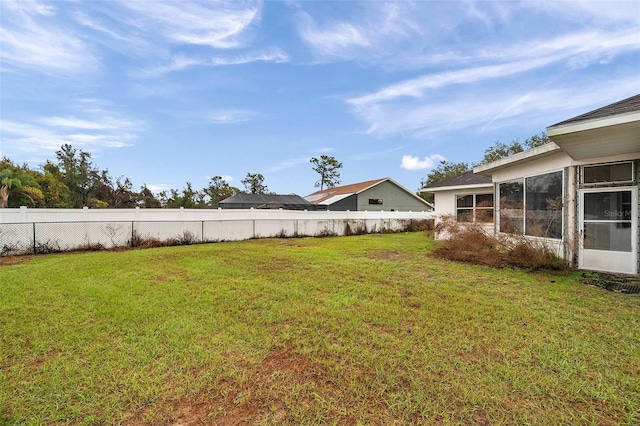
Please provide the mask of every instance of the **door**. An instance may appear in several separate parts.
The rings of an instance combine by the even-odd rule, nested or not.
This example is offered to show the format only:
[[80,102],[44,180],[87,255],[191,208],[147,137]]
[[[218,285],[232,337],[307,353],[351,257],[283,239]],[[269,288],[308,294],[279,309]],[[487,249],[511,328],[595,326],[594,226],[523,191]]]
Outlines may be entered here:
[[638,253],[637,242],[638,190],[636,186],[627,188],[612,188],[586,189],[580,191],[580,220],[579,227],[581,240],[579,246],[579,269],[585,269],[616,273],[636,274]]

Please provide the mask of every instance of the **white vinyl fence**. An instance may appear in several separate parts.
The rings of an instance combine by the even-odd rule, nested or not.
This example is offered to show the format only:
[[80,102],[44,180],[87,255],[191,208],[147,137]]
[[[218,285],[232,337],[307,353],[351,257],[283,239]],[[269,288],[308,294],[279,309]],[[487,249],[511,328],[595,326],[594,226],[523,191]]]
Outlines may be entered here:
[[19,209],[0,209],[0,255],[6,255],[78,250],[108,249],[117,247],[186,244],[242,240],[253,238],[344,235],[406,230],[416,222],[434,218],[432,212],[405,212],[389,211],[365,212],[297,211],[285,210],[161,209],[28,209],[23,207]]

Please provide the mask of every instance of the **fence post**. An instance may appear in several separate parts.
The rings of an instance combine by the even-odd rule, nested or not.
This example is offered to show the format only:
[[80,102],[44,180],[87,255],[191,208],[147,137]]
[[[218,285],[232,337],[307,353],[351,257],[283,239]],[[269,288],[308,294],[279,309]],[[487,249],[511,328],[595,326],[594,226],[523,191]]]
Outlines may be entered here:
[[33,222],[33,253],[34,255],[37,254],[36,236],[36,224],[37,223]]
[[130,243],[131,247],[134,247],[134,232],[135,234],[134,225],[134,221],[132,221],[131,224],[131,229],[132,227],[131,234],[131,239]]
[[201,221],[201,243],[204,243],[204,221],[205,220]]

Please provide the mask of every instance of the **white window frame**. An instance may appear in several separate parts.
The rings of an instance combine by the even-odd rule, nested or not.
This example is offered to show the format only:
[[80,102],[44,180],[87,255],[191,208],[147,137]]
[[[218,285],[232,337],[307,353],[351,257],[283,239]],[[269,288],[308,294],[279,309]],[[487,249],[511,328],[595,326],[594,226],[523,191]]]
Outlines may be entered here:
[[[455,194],[455,205],[456,221],[458,221],[458,210],[468,210],[472,212],[472,222],[461,222],[464,223],[493,223],[495,219],[495,194],[492,192],[488,193],[463,193]],[[477,210],[486,211],[493,211],[493,217],[491,221],[483,222],[477,222]],[[490,207],[477,207],[477,196],[486,196],[491,194],[493,203]],[[466,197],[471,195],[473,198],[473,205],[470,207],[458,207],[458,201],[459,197]]]
[[564,168],[560,168],[546,171],[545,172],[526,175],[509,179],[496,183],[494,201],[496,211],[494,212],[495,218],[496,228],[498,232],[508,234],[509,232],[502,231],[501,220],[502,220],[500,200],[500,185],[513,182],[521,181],[523,189],[523,197],[522,201],[523,205],[522,230],[522,235],[528,237],[535,237],[537,236],[527,234],[526,221],[527,223],[527,208],[526,210],[527,200],[526,194],[527,192],[527,179],[554,173],[561,172],[562,174],[562,190],[561,199],[563,200],[560,212],[561,224],[561,235],[559,238],[551,237],[545,237],[543,238],[556,241],[560,241],[564,239],[565,214],[566,184],[567,174]]

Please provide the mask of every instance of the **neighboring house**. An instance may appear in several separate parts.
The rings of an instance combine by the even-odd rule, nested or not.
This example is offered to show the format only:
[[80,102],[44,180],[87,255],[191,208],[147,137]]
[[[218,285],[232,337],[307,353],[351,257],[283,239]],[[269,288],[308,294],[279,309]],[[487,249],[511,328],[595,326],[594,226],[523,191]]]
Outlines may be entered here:
[[329,188],[306,195],[305,199],[317,206],[318,210],[345,211],[378,211],[382,210],[389,211],[431,211],[434,207],[429,203],[389,178],[383,178],[344,186]]
[[253,194],[238,193],[219,202],[218,207],[225,209],[272,209],[295,210],[316,210],[316,206],[298,195]]
[[435,183],[421,189],[421,192],[427,192],[434,193],[434,199],[435,211],[441,216],[455,216],[458,221],[471,222],[493,222],[494,192],[491,177],[475,174],[471,171],[461,175]]
[[[640,210],[639,206],[640,178],[640,94],[548,127],[547,134],[553,142],[473,169],[475,174],[491,178],[494,201],[494,233],[516,233],[544,240],[557,246],[559,253],[580,269],[637,275],[640,271]],[[438,198],[454,197],[465,192],[463,185],[456,187],[450,185],[440,191],[435,187],[422,190],[436,193],[436,213],[441,213]],[[443,213],[451,213],[450,205],[443,203]]]

